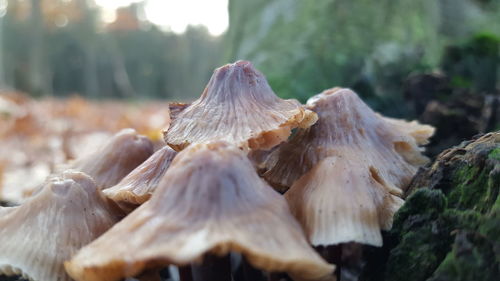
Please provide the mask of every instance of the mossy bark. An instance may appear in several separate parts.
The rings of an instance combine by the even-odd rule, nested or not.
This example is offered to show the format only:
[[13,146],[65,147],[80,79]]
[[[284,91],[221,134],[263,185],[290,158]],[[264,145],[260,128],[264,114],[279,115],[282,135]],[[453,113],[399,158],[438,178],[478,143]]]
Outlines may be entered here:
[[385,235],[383,248],[372,250],[369,254],[369,260],[360,280],[382,280],[386,281],[399,280],[411,281],[500,280],[500,197],[498,196],[500,188],[500,132],[487,134],[442,152],[434,162],[419,171],[409,187],[407,201],[395,216],[393,229]]

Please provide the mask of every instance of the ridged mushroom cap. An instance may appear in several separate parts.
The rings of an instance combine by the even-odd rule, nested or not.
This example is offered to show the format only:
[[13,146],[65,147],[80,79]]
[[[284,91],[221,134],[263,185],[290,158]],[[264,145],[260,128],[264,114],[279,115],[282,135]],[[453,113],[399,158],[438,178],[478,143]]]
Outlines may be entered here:
[[[133,129],[123,129],[108,140],[103,146],[98,148],[92,152],[76,160],[62,165],[54,172],[47,177],[46,182],[54,178],[60,177],[62,173],[68,170],[72,170],[84,173],[90,176],[101,190],[115,185],[134,169],[148,158],[153,152],[153,144],[147,137],[140,135]],[[40,192],[46,183],[44,183],[33,188],[30,195],[35,195]]]
[[109,205],[108,201],[100,192],[92,179],[83,173],[69,171],[64,173],[61,177],[51,179],[37,195],[29,199],[20,206],[0,208],[0,275],[20,275],[27,279],[35,281],[69,281],[73,280],[65,273],[63,262],[68,259],[79,249],[90,242],[103,233],[119,220],[119,211]]
[[316,121],[317,117],[315,113],[305,109],[295,100],[284,100],[277,97],[270,87],[265,77],[253,67],[249,61],[239,61],[232,64],[228,64],[215,70],[212,76],[200,98],[178,113],[172,122],[168,130],[164,133],[165,141],[173,148],[178,151],[193,143],[200,143],[223,140],[247,150],[270,149],[288,138],[293,128],[300,127],[308,127]]
[[322,160],[296,182],[284,195],[287,200],[294,215],[298,219],[311,243],[316,246],[322,245],[324,246],[350,242],[354,242],[376,246],[382,246],[381,229],[386,230],[391,228],[394,214],[401,207],[404,202],[400,197],[401,191],[386,183],[381,177],[377,169],[356,155],[358,151],[346,149],[337,156],[331,156]]
[[124,211],[129,212],[131,211],[148,200],[156,189],[161,179],[177,153],[169,147],[165,146],[156,152],[144,162],[136,168],[116,185],[107,189],[103,190],[104,194],[120,206]]
[[350,89],[333,88],[315,96],[308,100],[307,107],[317,113],[319,117],[318,122],[309,128],[299,130],[288,142],[283,144],[270,155],[266,161],[267,171],[264,175],[265,179],[281,192],[285,191],[299,178],[311,169],[323,159],[330,156],[339,156],[345,147],[358,152],[350,156],[361,159],[377,169],[384,181],[394,189],[404,190],[420,165],[427,163],[427,158],[421,154],[422,150],[418,145],[425,143],[435,130],[431,126],[419,124],[415,121],[411,122],[383,117],[372,110]]
[[410,126],[402,126],[406,121],[385,118],[374,112],[353,92],[348,89],[333,88],[313,97],[308,101],[307,106],[318,114],[319,118],[318,122],[310,128],[299,130],[288,143],[283,144],[270,156],[267,164],[272,167],[264,175],[267,180],[272,182],[278,187],[290,187],[285,195],[292,211],[303,227],[313,245],[329,245],[352,242],[381,246],[383,241],[379,230],[391,228],[393,215],[403,203],[402,194],[418,167],[427,160],[422,154],[418,144],[426,141],[433,131],[431,127],[412,122]]
[[260,269],[270,271],[288,272],[298,280],[335,280],[331,274],[335,266],[325,263],[309,245],[300,226],[291,214],[285,199],[259,178],[244,152],[228,143],[194,144],[178,154],[160,182],[159,186],[149,201],[142,205],[102,236],[78,252],[66,265],[66,269],[73,278],[79,281],[110,281],[119,280],[125,276],[133,276],[150,267],[169,264],[184,265],[202,260],[205,254],[224,255],[231,251],[242,253],[251,264]]
[[153,154],[153,144],[147,137],[140,135],[133,129],[123,129],[112,137],[106,144],[92,153],[74,161],[60,170],[71,169],[83,172],[91,176],[99,187],[102,189],[114,186],[135,168],[141,164]]

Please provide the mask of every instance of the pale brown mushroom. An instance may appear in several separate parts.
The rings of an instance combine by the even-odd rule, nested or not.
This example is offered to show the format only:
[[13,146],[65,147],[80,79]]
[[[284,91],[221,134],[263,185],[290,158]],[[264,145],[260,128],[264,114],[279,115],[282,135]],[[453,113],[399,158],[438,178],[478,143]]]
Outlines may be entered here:
[[112,137],[106,144],[92,153],[74,161],[73,162],[58,169],[61,171],[71,169],[83,172],[91,176],[100,188],[104,189],[115,185],[135,168],[141,164],[153,154],[153,144],[147,137],[140,135],[133,129],[123,129]]
[[296,100],[282,100],[275,95],[264,76],[254,68],[249,61],[239,61],[221,67],[215,70],[203,93],[200,98],[178,113],[165,133],[165,141],[173,148],[178,151],[193,143],[201,143],[205,142],[223,140],[238,146],[246,150],[269,149],[287,139],[293,129],[299,127],[306,128],[313,124],[317,118],[316,114],[303,108]]
[[319,117],[318,122],[309,128],[299,130],[288,142],[284,143],[267,158],[266,165],[267,171],[263,176],[278,190],[284,192],[300,177],[326,157],[338,155],[343,148],[350,148],[358,151],[355,156],[364,158],[372,165],[378,169],[381,176],[390,185],[403,190],[407,185],[419,166],[427,162],[427,158],[421,154],[422,150],[418,145],[426,143],[428,138],[434,133],[434,127],[419,124],[415,121],[411,122],[383,117],[372,110],[350,89],[332,88],[309,99],[306,107],[316,112]]
[[92,179],[83,173],[70,171],[63,173],[61,177],[51,179],[37,195],[29,199],[21,206],[0,208],[0,275],[20,275],[24,278],[35,281],[70,281],[71,279],[64,270],[63,262],[69,258],[79,249],[96,238],[118,221],[119,217],[118,211],[108,204],[108,200],[100,192]]
[[145,202],[149,199],[157,187],[160,180],[168,168],[173,159],[177,153],[169,147],[165,146],[156,152],[149,158],[124,178],[116,185],[110,188],[103,190],[104,194],[118,204],[124,211],[129,212]]
[[424,141],[421,133],[410,134],[417,130],[433,130],[428,126],[412,123],[412,128],[401,129],[401,121],[384,118],[374,112],[353,92],[347,89],[330,89],[308,100],[308,107],[319,114],[319,121],[309,129],[299,130],[288,143],[284,144],[271,156],[268,164],[273,166],[265,175],[268,180],[281,187],[293,184],[285,194],[287,200],[293,213],[300,222],[313,245],[331,245],[349,242],[357,242],[377,246],[382,246],[381,229],[390,229],[393,215],[403,203],[402,194],[418,167],[426,161],[417,144]]
[[381,229],[387,230],[391,228],[393,215],[401,207],[404,202],[400,197],[402,193],[382,180],[376,168],[364,162],[362,157],[357,156],[355,150],[349,151],[345,150],[338,156],[331,156],[322,160],[299,180],[284,194],[294,215],[301,224],[312,245],[317,246],[333,245],[350,242],[354,242],[376,246],[382,246]]
[[[92,178],[100,189],[108,188],[115,185],[135,168],[153,154],[153,144],[147,137],[140,135],[133,129],[123,129],[112,137],[100,148],[74,161],[64,164],[57,168],[55,172],[48,176],[46,181],[50,181],[50,179],[60,177],[61,173],[67,170],[73,170],[82,172],[92,177]],[[41,191],[45,183],[43,183],[34,188],[27,194],[31,196],[36,194]]]
[[210,254],[222,256],[232,251],[242,253],[253,266],[268,271],[287,271],[298,280],[335,280],[331,274],[335,266],[326,263],[313,250],[309,245],[300,226],[290,213],[289,208],[284,198],[259,178],[245,154],[236,147],[225,143],[216,143],[192,145],[177,155],[150,200],[142,205],[102,236],[79,251],[66,265],[67,272],[77,281],[113,281],[128,276],[134,276],[148,268],[168,264],[185,265],[202,260],[205,255]]

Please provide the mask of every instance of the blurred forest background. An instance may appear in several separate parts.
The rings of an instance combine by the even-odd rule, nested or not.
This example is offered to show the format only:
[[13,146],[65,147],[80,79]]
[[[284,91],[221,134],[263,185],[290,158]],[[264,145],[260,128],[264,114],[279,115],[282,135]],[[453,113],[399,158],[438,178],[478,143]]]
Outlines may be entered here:
[[161,100],[190,100],[199,96],[215,67],[240,59],[248,59],[266,75],[272,87],[279,96],[304,101],[310,96],[332,86],[351,87],[377,110],[391,116],[415,118],[434,124],[441,122],[456,122],[458,127],[471,126],[462,135],[470,135],[479,131],[498,129],[498,90],[500,82],[500,0],[379,0],[321,0],[311,1],[289,0],[228,0],[229,28],[220,36],[212,36],[205,26],[189,26],[184,33],[175,33],[153,25],[144,15],[144,6],[149,1],[138,1],[118,9],[114,21],[103,21],[101,8],[92,0],[0,0],[0,89],[12,89],[22,91],[34,97],[49,96],[62,97],[75,94],[92,99]]
[[198,98],[216,67],[241,59],[250,60],[268,79],[274,91],[283,98],[295,98],[304,103],[311,96],[334,86],[351,87],[374,109],[390,117],[413,119],[437,127],[436,134],[426,148],[426,154],[431,157],[450,147],[481,133],[500,129],[500,0],[170,0],[0,0],[0,201],[20,202],[58,166],[94,150],[122,128],[133,128],[161,146],[162,132],[170,122],[168,101],[189,101]]

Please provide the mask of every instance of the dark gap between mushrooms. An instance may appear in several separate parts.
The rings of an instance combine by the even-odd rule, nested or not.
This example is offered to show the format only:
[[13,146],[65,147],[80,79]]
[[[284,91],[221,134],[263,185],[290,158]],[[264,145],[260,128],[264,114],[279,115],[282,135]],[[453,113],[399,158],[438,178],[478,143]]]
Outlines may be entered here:
[[204,257],[202,264],[197,265],[195,264],[191,266],[193,279],[195,281],[231,281],[231,263],[230,256],[228,255],[221,257],[209,254]]
[[0,275],[0,281],[30,281],[26,279],[25,279],[21,276],[20,275],[16,275],[10,276]]
[[335,273],[337,280],[341,280],[341,269],[343,264],[342,261],[342,248],[344,244],[345,243],[340,243],[342,244],[323,246],[318,246],[314,247],[321,257],[327,261],[327,262],[332,263],[337,265],[336,268]]
[[180,281],[194,281],[192,273],[192,269],[190,265],[188,265],[186,266],[178,267]]

